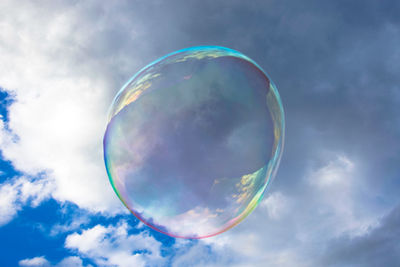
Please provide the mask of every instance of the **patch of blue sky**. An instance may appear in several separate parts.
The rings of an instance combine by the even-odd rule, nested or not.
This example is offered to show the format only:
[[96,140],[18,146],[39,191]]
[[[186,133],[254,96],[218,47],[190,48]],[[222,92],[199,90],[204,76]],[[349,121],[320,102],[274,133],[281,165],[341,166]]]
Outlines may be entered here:
[[[8,113],[8,107],[13,103],[14,99],[14,97],[8,92],[2,88],[0,86],[0,118],[3,122],[6,130],[9,131],[8,124],[8,118],[9,120]],[[1,183],[8,179],[13,177],[16,176],[21,175],[21,173],[13,168],[12,163],[4,158],[3,155],[2,151],[0,149],[0,181]]]

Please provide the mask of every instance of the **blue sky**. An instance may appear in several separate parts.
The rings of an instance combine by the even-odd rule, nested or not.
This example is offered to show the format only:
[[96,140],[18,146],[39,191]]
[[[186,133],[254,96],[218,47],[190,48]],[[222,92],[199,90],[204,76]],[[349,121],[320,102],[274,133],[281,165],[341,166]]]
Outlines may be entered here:
[[[5,1],[0,2],[0,206],[1,266],[400,266],[400,176],[400,91],[399,64],[400,22],[398,1],[238,1],[96,1]],[[286,144],[277,177],[257,209],[238,226],[216,237],[195,241],[170,238],[152,230],[140,223],[128,213],[112,190],[107,178],[102,156],[102,140],[107,120],[108,107],[121,86],[137,71],[150,62],[172,51],[197,45],[220,45],[240,51],[256,61],[267,72],[278,87],[286,113]]]

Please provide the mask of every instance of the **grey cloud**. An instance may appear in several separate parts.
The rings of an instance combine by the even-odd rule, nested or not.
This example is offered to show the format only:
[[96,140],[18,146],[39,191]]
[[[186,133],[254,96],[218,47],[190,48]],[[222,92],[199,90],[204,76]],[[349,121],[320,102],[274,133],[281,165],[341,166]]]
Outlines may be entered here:
[[381,220],[379,226],[370,230],[368,233],[362,236],[352,238],[347,236],[336,239],[330,242],[326,249],[326,253],[321,260],[320,265],[327,266],[397,266],[400,262],[400,245],[399,241],[400,235],[400,204]]

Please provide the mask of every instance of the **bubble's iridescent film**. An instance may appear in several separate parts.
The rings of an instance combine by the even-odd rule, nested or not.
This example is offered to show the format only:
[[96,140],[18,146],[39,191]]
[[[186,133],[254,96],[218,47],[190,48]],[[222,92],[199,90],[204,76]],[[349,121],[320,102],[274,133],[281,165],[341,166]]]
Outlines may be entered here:
[[284,116],[282,104],[276,87],[263,70],[251,59],[239,52],[224,47],[208,46],[180,50],[158,59],[141,70],[126,83],[116,96],[111,106],[104,141],[104,155],[106,167],[110,181],[119,198],[132,213],[145,224],[156,230],[173,237],[198,239],[217,235],[235,226],[254,210],[275,175],[282,154],[284,135]]

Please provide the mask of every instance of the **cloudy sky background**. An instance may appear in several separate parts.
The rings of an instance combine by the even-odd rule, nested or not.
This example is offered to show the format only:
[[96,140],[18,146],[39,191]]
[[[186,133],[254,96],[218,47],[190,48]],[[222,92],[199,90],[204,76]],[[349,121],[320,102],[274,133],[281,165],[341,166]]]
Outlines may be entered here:
[[[0,262],[2,266],[329,266],[400,266],[400,85],[400,22],[398,1],[277,1],[217,1],[213,0],[193,1],[20,1],[2,0],[0,4],[0,151],[0,231],[2,256]],[[151,230],[129,215],[109,185],[102,157],[102,140],[107,120],[108,107],[120,87],[137,71],[150,62],[172,51],[197,45],[219,45],[242,51],[264,68],[278,87],[286,113],[286,144],[277,177],[257,209],[237,227],[217,237],[195,241],[170,238]]]

